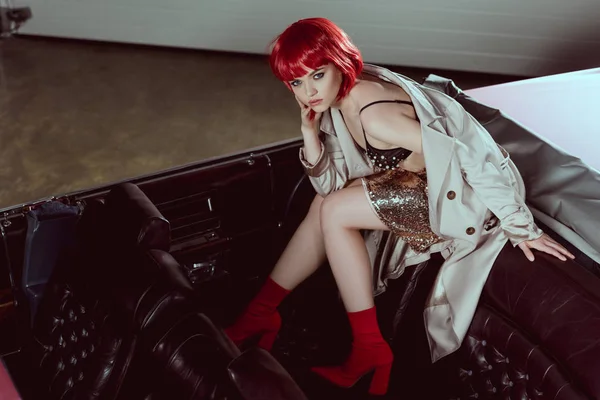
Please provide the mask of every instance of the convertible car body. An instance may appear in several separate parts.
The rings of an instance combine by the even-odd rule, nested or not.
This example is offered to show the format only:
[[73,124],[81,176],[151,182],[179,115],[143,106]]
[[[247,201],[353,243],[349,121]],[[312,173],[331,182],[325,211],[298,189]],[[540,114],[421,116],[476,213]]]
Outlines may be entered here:
[[[351,342],[349,327],[330,271],[325,266],[293,292],[280,307],[284,323],[271,354],[252,346],[238,350],[220,330],[233,321],[256,292],[306,212],[315,193],[298,162],[299,139],[259,148],[105,186],[1,210],[0,277],[0,345],[5,371],[0,376],[1,398],[56,399],[367,399],[364,381],[349,389],[334,388],[309,373],[309,366],[343,362]],[[517,123],[492,106],[483,104],[442,77],[431,76],[424,82],[454,97],[487,128],[509,152],[525,178],[529,202],[540,226],[572,251],[577,259],[564,262],[538,252],[536,262],[528,262],[520,251],[507,244],[493,266],[467,337],[459,351],[431,365],[423,325],[422,308],[442,260],[439,256],[409,269],[376,299],[381,328],[396,354],[388,399],[504,399],[583,400],[600,399],[600,235],[600,176],[595,168],[529,126],[536,122]],[[514,89],[514,84],[474,93],[488,96],[488,105]],[[513,105],[524,97],[513,94],[503,99]],[[562,118],[558,112],[543,118]]]

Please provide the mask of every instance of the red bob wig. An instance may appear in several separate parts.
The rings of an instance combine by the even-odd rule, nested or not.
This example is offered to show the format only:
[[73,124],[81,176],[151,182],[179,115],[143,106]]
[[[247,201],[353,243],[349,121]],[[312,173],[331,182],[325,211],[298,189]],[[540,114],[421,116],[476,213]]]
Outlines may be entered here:
[[296,78],[304,75],[310,71],[329,63],[334,64],[341,72],[343,77],[341,86],[338,95],[338,99],[342,99],[350,92],[363,68],[363,61],[360,52],[345,32],[328,19],[322,18],[309,18],[297,21],[291,25],[274,40],[270,57],[270,66],[276,77],[285,83],[291,89],[289,82]]

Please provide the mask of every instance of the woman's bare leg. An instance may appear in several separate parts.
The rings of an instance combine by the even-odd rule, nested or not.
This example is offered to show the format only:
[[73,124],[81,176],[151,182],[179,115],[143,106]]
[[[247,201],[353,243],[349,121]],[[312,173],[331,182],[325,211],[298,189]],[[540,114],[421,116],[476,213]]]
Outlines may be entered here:
[[249,337],[260,335],[259,347],[270,350],[276,338],[281,325],[281,318],[277,310],[278,306],[293,289],[317,270],[325,260],[325,252],[322,233],[320,226],[320,209],[324,199],[317,195],[312,203],[307,215],[298,228],[279,259],[274,269],[257,294],[234,324],[227,328],[225,332],[234,343],[241,346]]
[[320,224],[320,209],[324,199],[318,194],[314,199],[305,218],[299,226],[277,262],[269,277],[287,290],[292,290],[316,271],[324,262],[326,258],[323,237]]
[[[305,218],[299,226],[277,262],[270,276],[277,283],[288,290],[292,290],[316,271],[326,260],[326,256],[324,240],[321,224],[321,208],[324,201],[323,197],[316,195]],[[349,182],[347,188],[358,186],[362,187],[362,183],[360,179]]]
[[353,185],[328,196],[323,202],[321,209],[321,224],[327,257],[347,312],[356,312],[373,307],[372,269],[365,244],[360,229],[379,230],[388,230],[371,208],[362,186]]
[[323,202],[321,209],[321,225],[324,237],[326,253],[336,282],[346,309],[353,335],[352,349],[345,363],[339,366],[317,367],[311,369],[317,374],[342,387],[352,386],[358,379],[370,370],[375,370],[368,392],[375,395],[386,394],[393,361],[393,353],[381,334],[374,305],[372,282],[372,270],[366,247],[360,229],[379,230],[388,230],[372,210],[363,188],[359,186],[351,186],[330,195]]

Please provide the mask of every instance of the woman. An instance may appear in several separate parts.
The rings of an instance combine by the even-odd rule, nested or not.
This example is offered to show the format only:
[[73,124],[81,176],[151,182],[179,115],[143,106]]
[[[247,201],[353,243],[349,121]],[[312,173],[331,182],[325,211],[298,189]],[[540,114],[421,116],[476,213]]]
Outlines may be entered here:
[[[447,96],[380,67],[364,65],[359,51],[340,28],[324,18],[310,18],[293,23],[275,40],[270,59],[273,73],[291,89],[301,110],[301,131],[305,142],[299,156],[318,194],[264,286],[235,324],[225,331],[237,345],[251,336],[261,335],[259,346],[270,349],[282,322],[276,308],[286,295],[328,259],[348,315],[353,334],[352,351],[343,366],[313,368],[314,372],[340,386],[350,387],[364,374],[375,370],[369,393],[384,394],[387,390],[393,355],[378,328],[373,298],[373,258],[368,248],[384,246],[377,241],[376,232],[391,231],[396,240],[384,279],[399,275],[405,267],[426,260],[432,252],[441,251],[445,259],[424,313],[433,361],[457,349],[465,335],[489,270],[507,240],[520,247],[528,259],[533,261],[533,248],[565,260],[574,256],[538,228],[524,202],[523,182],[508,155],[459,104]],[[372,242],[360,235],[362,229],[373,233]]]

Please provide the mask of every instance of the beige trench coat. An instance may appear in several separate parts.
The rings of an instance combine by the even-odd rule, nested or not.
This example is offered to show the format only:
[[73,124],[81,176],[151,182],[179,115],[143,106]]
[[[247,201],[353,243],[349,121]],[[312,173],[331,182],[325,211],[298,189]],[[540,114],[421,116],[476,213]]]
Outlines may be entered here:
[[[524,202],[525,190],[522,178],[506,151],[496,144],[487,131],[456,101],[440,91],[420,85],[408,78],[377,66],[365,64],[364,72],[402,87],[411,98],[422,128],[422,143],[427,173],[431,230],[446,240],[431,247],[428,253],[416,253],[396,236],[380,231],[365,231],[365,240],[374,272],[374,295],[385,291],[386,280],[400,276],[406,267],[426,261],[432,252],[440,252],[445,259],[428,299],[424,312],[424,319],[432,358],[434,362],[458,349],[467,332],[484,285],[495,259],[508,239],[515,246],[522,241],[538,238],[543,233],[534,223],[532,215]],[[300,151],[300,159],[317,193],[323,196],[342,188],[350,181],[373,173],[372,165],[350,134],[339,111],[331,108],[321,119],[322,149],[319,159],[312,165],[305,160],[302,147]]]

